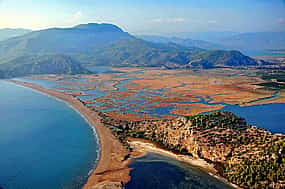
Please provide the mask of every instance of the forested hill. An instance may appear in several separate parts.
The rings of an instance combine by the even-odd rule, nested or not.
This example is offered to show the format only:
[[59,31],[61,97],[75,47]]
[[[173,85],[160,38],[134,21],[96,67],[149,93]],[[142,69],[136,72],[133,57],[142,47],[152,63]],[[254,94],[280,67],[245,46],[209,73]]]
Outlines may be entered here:
[[212,164],[214,164],[220,175],[241,187],[246,188],[285,188],[285,135],[277,134],[273,134],[263,129],[248,125],[245,120],[229,112],[224,112],[218,111],[209,114],[175,118],[175,119],[136,121],[134,122],[117,120],[103,115],[103,123],[112,126],[114,134],[123,142],[127,144],[125,139],[128,137],[143,138],[155,142],[163,147],[180,154],[189,155],[194,157],[203,159]]
[[62,55],[45,55],[41,56],[24,56],[11,60],[0,66],[0,78],[7,78],[23,76],[33,74],[87,74],[91,73],[91,72],[84,68],[76,61],[72,58],[68,56]]
[[[175,43],[154,43],[145,41],[137,38],[124,31],[117,26],[110,24],[99,24],[92,23],[88,24],[83,24],[70,28],[54,28],[31,32],[25,35],[13,38],[0,42],[0,70],[2,70],[2,75],[11,75],[17,76],[26,74],[28,72],[17,70],[16,74],[11,74],[11,70],[16,69],[13,67],[19,67],[22,62],[27,67],[25,60],[21,61],[22,57],[33,57],[33,62],[37,62],[36,58],[49,55],[53,56],[58,54],[70,57],[79,64],[85,67],[102,65],[107,66],[156,67],[161,67],[173,69],[180,68],[205,68],[224,67],[247,66],[256,66],[263,65],[264,62],[256,60],[244,55],[238,51],[206,50],[199,48],[190,46],[186,47]],[[41,69],[40,73],[47,73],[51,71],[51,67],[47,70]],[[51,61],[51,66],[55,64]]]
[[31,32],[27,35],[21,36],[0,42],[0,57],[2,58],[23,56],[29,54],[65,54],[70,53],[87,54],[91,54],[98,48],[102,46],[108,45],[120,39],[125,38],[131,37],[129,34],[123,31],[118,27],[114,25],[108,24],[94,24],[92,23],[90,24],[79,25],[71,28],[51,28],[49,29]]

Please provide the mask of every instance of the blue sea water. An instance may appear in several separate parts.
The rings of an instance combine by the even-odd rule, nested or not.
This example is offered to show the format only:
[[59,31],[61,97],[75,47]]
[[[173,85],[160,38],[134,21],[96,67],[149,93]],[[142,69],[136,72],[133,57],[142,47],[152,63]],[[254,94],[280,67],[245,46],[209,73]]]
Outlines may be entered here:
[[47,96],[26,88],[2,81],[0,81],[0,180],[0,188],[9,189],[73,189],[81,188],[86,181],[89,172],[95,165],[98,154],[98,144],[96,139],[93,135],[93,131],[86,121],[74,110],[64,103]]
[[[24,188],[31,189],[37,188],[48,189],[81,188],[85,182],[89,171],[94,165],[97,156],[98,144],[92,134],[92,130],[82,117],[76,112],[65,104],[29,89],[12,84],[0,81],[0,182],[0,188],[9,189],[20,189]],[[171,159],[161,156],[153,154],[134,160],[130,167],[134,168],[131,172],[132,180],[126,186],[127,189],[154,188],[198,188],[230,188],[230,187],[203,172]],[[248,123],[262,127],[276,133],[280,132],[285,133],[284,127],[285,111],[285,104],[270,104],[246,107],[232,106],[226,106],[223,110],[232,112],[246,119]],[[161,113],[164,109],[157,113]]]

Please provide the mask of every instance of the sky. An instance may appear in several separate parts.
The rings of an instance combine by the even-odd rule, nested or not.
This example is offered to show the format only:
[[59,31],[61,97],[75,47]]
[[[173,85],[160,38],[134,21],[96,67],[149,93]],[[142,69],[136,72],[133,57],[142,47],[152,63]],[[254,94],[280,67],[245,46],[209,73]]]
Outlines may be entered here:
[[24,28],[36,30],[54,27],[68,27],[83,23],[111,23],[117,25],[127,31],[134,34],[165,34],[185,32],[229,31],[238,32],[278,31],[285,30],[285,0],[0,0],[0,28]]

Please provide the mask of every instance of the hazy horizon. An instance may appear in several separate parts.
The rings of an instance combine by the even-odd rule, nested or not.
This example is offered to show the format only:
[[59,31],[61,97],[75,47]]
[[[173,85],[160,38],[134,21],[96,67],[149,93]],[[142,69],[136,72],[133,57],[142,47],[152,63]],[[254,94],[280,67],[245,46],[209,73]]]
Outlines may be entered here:
[[284,0],[274,0],[270,1],[262,0],[242,0],[235,2],[223,0],[209,1],[211,0],[202,0],[198,2],[193,0],[182,0],[178,2],[170,0],[158,0],[154,2],[149,0],[142,1],[138,0],[127,0],[123,1],[108,0],[103,2],[88,0],[79,1],[71,0],[62,0],[59,2],[55,0],[44,1],[26,0],[19,2],[15,0],[0,0],[0,28],[20,28],[37,30],[55,27],[71,27],[78,24],[85,23],[111,23],[116,25],[133,34],[165,35],[169,34],[193,32],[222,32],[226,31],[235,32],[251,32],[280,31],[285,30],[285,5]]

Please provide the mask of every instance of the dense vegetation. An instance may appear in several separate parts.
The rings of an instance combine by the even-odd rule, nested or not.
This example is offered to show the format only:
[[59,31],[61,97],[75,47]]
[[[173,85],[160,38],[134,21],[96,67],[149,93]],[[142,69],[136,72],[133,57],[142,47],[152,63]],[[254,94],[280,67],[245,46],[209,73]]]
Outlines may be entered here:
[[103,122],[111,127],[115,135],[127,146],[126,137],[142,138],[153,141],[162,146],[177,153],[185,154],[204,159],[208,162],[213,163],[216,167],[220,174],[233,183],[245,188],[281,188],[285,187],[285,135],[275,135],[265,130],[255,127],[247,125],[245,120],[231,113],[218,111],[207,115],[198,115],[186,117],[182,117],[170,120],[158,120],[140,121],[132,122],[116,120],[109,117],[104,117]]
[[274,90],[278,90],[285,89],[285,85],[284,83],[272,82],[267,82],[265,83],[259,83],[258,85],[265,87],[267,89]]
[[241,161],[239,167],[235,164],[227,163],[225,166],[224,174],[228,180],[239,185],[239,186],[247,188],[284,188],[285,180],[285,143],[284,138],[275,142],[271,141],[267,145],[265,140],[265,145],[264,149],[260,153],[261,159],[248,158]]
[[267,80],[276,80],[278,82],[285,82],[285,71],[283,70],[263,70],[263,71],[256,73],[260,76],[261,76],[262,79]]
[[268,82],[260,83],[258,85],[262,86],[266,89],[273,90],[280,90],[285,89],[285,72],[284,70],[272,69],[270,70],[263,70],[257,73],[257,75]]

